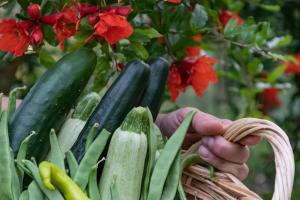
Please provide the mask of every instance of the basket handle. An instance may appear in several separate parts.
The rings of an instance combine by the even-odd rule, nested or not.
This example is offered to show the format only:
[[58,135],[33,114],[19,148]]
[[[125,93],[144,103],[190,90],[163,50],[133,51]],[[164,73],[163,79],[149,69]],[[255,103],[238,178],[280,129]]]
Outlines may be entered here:
[[226,130],[223,137],[229,141],[236,142],[249,135],[256,135],[260,136],[268,141],[271,145],[274,152],[275,158],[276,172],[274,192],[272,199],[275,200],[287,200],[291,199],[295,169],[294,158],[292,148],[290,144],[289,139],[285,132],[278,126],[272,122],[265,120],[253,118],[243,118],[233,122]]

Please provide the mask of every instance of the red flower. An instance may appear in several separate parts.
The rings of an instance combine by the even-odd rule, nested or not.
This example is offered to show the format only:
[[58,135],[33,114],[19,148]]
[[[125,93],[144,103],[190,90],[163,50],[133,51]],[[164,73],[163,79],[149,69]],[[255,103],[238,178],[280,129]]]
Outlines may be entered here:
[[261,103],[262,101],[261,109],[263,113],[265,113],[269,110],[273,108],[275,108],[280,107],[282,103],[278,97],[279,88],[272,87],[264,90],[261,95]]
[[172,3],[178,4],[181,3],[181,0],[167,0],[167,2]]
[[27,8],[27,14],[33,19],[38,19],[40,16],[40,6],[37,4],[30,4]]
[[104,9],[107,12],[112,12],[117,14],[118,15],[125,16],[125,17],[129,15],[133,10],[131,6],[109,6]]
[[29,35],[28,30],[32,23],[30,21],[22,22],[18,22],[18,23],[13,19],[3,19],[0,23],[0,48],[2,51],[9,52],[15,55],[16,56],[22,56],[26,50],[28,45],[29,37]]
[[[189,46],[191,47],[186,47],[185,50],[186,55],[189,57],[195,57],[199,55],[201,50],[201,47],[199,46]],[[202,39],[201,35],[197,35],[192,39],[196,42],[198,42],[202,40]]]
[[95,32],[94,31],[94,36],[103,37],[109,45],[110,44],[114,44],[120,40],[128,37],[133,33],[133,29],[131,25],[129,23],[124,16],[119,15],[112,12],[107,12],[103,13],[99,14],[100,19],[98,23],[94,26]]
[[180,91],[185,93],[187,86],[191,85],[195,91],[198,96],[202,96],[204,90],[208,87],[209,83],[217,83],[218,79],[214,69],[213,70],[212,64],[217,63],[218,60],[205,56],[203,56],[197,59],[193,58],[187,58],[183,60],[173,64],[171,67],[170,72],[167,83],[168,88],[171,93],[171,101],[175,101],[178,96]]
[[64,7],[62,12],[57,15],[56,22],[54,25],[54,26],[56,33],[56,37],[60,45],[61,49],[64,49],[64,41],[70,37],[74,36],[76,32],[77,31],[76,26],[78,26],[79,20],[80,20],[77,14],[77,10],[75,6],[72,6],[68,8],[66,7]]
[[218,19],[219,17],[219,19],[222,24],[223,28],[225,28],[227,24],[232,18],[237,19],[237,26],[241,25],[243,22],[243,20],[237,13],[228,11],[226,10],[222,10],[219,14]]
[[43,40],[43,34],[41,28],[38,26],[34,26],[33,30],[32,31],[30,37],[29,42],[31,45],[35,45],[33,44],[40,46],[42,44]]
[[296,74],[300,75],[300,54],[298,54],[294,56],[294,58],[296,62],[288,62],[282,63],[286,66],[285,73],[288,74]]

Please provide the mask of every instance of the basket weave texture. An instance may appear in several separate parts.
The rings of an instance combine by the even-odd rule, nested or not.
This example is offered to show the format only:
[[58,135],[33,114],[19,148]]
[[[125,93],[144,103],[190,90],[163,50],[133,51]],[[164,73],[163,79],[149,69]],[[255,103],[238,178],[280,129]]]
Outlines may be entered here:
[[[236,142],[249,135],[257,135],[267,140],[271,145],[274,152],[276,171],[274,191],[272,199],[275,200],[290,200],[293,186],[294,174],[295,168],[293,152],[288,138],[285,132],[278,126],[272,122],[265,120],[253,118],[243,118],[233,122],[225,131],[224,138],[232,142]],[[257,199],[263,199],[254,192],[249,189],[238,179],[229,173],[217,172],[212,179],[210,175],[210,172],[206,167],[199,165],[192,165],[185,169],[182,176],[182,182],[187,198],[193,200],[197,199],[210,200],[210,199],[217,200],[229,200],[240,199],[244,200]],[[192,146],[182,155],[184,156],[190,153],[193,153],[197,151],[201,143],[201,141]]]

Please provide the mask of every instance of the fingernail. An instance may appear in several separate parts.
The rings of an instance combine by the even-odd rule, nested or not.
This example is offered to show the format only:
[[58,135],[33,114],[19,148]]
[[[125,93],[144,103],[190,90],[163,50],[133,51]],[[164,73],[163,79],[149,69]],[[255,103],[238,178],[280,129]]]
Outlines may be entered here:
[[214,139],[215,141],[214,137],[203,137],[202,140],[203,144],[208,145],[206,146],[212,147],[214,144]]
[[199,148],[199,153],[202,158],[208,158],[210,154],[209,152],[205,146],[201,145]]

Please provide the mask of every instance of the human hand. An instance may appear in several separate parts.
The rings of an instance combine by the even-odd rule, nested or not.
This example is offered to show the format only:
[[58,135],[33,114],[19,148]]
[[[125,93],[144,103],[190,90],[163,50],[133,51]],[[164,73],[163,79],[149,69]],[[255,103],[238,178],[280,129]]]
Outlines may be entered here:
[[194,108],[186,107],[167,114],[160,114],[157,118],[156,122],[164,135],[169,136],[179,127],[187,113],[192,110],[196,110],[197,112],[194,117],[186,136],[183,146],[185,149],[202,138],[202,143],[198,151],[202,159],[206,161],[220,170],[234,175],[241,180],[245,179],[248,175],[249,171],[248,167],[246,163],[249,157],[249,149],[247,145],[255,145],[260,141],[260,137],[256,136],[248,136],[237,143],[233,143],[228,141],[221,136],[224,134],[226,127],[232,123],[230,120],[225,119],[221,119],[201,111]]

